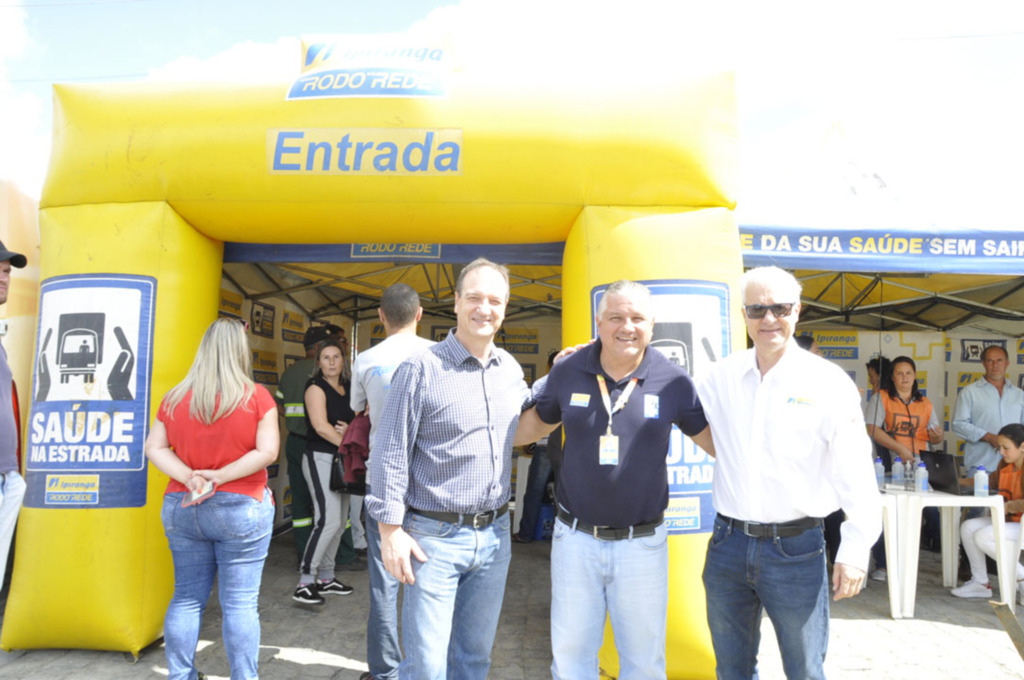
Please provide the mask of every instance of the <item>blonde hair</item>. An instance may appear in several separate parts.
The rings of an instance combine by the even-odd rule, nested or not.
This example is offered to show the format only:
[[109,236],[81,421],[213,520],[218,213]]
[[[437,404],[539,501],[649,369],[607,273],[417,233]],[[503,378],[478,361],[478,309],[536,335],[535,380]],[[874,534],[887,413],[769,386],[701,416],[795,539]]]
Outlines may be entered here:
[[189,417],[207,425],[234,412],[239,406],[249,401],[255,390],[255,384],[252,378],[251,357],[243,325],[233,318],[220,318],[212,323],[203,336],[192,365],[184,379],[167,393],[163,402],[170,416],[188,392],[192,393],[189,409]]

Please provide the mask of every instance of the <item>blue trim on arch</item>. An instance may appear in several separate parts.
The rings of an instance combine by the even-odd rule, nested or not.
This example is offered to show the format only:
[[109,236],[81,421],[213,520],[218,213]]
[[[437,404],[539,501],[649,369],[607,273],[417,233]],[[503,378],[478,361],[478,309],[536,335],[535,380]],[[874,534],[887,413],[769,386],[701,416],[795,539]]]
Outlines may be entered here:
[[400,244],[259,244],[227,242],[224,248],[224,262],[288,262],[292,263],[335,262],[367,262],[378,261],[418,263],[467,263],[482,256],[499,263],[508,263],[520,265],[561,265],[565,242],[522,244]]

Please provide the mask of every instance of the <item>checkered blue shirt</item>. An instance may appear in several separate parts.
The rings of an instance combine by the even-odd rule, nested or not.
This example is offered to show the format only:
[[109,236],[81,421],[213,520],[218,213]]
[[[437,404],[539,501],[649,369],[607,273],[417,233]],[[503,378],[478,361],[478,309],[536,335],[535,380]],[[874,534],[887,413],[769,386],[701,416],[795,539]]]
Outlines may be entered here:
[[453,329],[445,340],[409,358],[396,369],[378,426],[374,455],[379,464],[371,466],[369,483],[371,490],[365,500],[368,513],[381,523],[401,525],[407,508],[468,514],[497,509],[510,497],[511,452],[520,414],[530,395],[520,366],[507,351],[494,347],[484,363],[472,356],[456,338]]

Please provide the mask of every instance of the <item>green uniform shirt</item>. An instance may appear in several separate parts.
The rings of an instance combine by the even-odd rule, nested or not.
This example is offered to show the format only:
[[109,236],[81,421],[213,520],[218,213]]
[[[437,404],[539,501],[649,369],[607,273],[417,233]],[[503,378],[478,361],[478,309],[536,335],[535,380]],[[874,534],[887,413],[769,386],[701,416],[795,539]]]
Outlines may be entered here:
[[312,374],[315,365],[313,359],[303,359],[294,363],[282,374],[276,394],[274,399],[284,408],[286,426],[289,432],[303,437],[307,436],[304,407],[304,395],[306,384]]

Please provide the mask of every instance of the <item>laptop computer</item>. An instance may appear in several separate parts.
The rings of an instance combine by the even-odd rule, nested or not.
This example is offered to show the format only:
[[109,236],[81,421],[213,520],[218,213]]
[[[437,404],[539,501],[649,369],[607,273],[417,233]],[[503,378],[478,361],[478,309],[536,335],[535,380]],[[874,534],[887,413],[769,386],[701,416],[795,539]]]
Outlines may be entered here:
[[932,490],[958,495],[973,495],[973,489],[969,487],[961,487],[959,483],[960,477],[955,457],[950,453],[922,451],[920,455],[921,461],[927,465],[929,485]]

